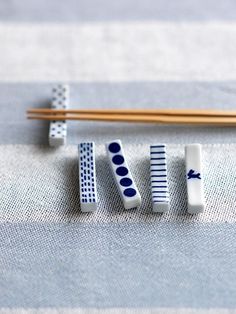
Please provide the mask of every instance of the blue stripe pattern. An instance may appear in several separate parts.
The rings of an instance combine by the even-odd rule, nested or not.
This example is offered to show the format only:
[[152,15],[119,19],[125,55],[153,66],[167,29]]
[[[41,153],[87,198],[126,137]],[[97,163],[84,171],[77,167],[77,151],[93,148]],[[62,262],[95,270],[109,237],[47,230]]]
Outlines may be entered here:
[[[74,166],[73,148],[63,148],[57,151],[59,159],[64,156],[64,162],[60,162],[44,183],[46,188],[35,186],[33,180],[24,181],[16,188],[19,176],[24,175],[26,164],[19,145],[10,149],[16,152],[16,165],[9,161],[2,145],[2,162],[9,171],[9,182],[0,171],[2,187],[0,195],[1,202],[0,297],[0,312],[70,312],[93,312],[93,308],[106,312],[121,312],[130,309],[134,312],[207,312],[217,314],[221,312],[234,312],[236,308],[236,269],[235,265],[236,233],[234,197],[233,193],[235,170],[234,163],[217,168],[223,151],[228,155],[236,149],[223,143],[235,143],[235,128],[216,128],[169,125],[138,125],[84,122],[51,123],[51,143],[57,146],[65,143],[65,139],[77,149],[78,142],[89,142],[93,140],[100,146],[114,138],[121,138],[127,147],[127,153],[145,203],[138,211],[123,212],[110,178],[106,157],[102,155],[97,159],[101,209],[96,213],[84,214],[79,212],[77,174],[71,172],[70,162]],[[208,36],[189,32],[169,57],[170,64],[179,60],[189,49],[190,55],[197,43],[213,37],[218,30],[223,31],[225,24],[236,22],[236,0],[185,0],[175,1],[155,0],[97,0],[38,1],[24,0],[0,1],[1,33],[2,39],[11,45],[28,22],[33,34],[36,29],[44,29],[53,35],[58,26],[65,32],[82,27],[100,28],[102,40],[98,39],[98,49],[101,41],[115,53],[118,41],[123,41],[124,48],[131,47],[136,35],[145,24],[155,33],[156,27],[165,27],[166,22],[173,26],[192,25],[195,29],[202,23],[211,25]],[[150,63],[158,68],[158,50],[155,60],[142,59],[143,67],[135,63],[129,65],[138,68],[133,82],[128,78],[112,80],[107,72],[98,79],[81,82],[72,74],[70,84],[72,100],[70,107],[83,109],[108,108],[111,104],[116,109],[129,109],[132,103],[137,109],[176,108],[191,108],[234,109],[236,84],[234,70],[230,72],[229,80],[219,79],[223,72],[215,71],[210,80],[202,79],[201,71],[193,73],[190,68],[187,76],[174,76],[169,71],[165,72],[158,82],[148,76]],[[163,149],[158,143],[157,134],[161,141],[184,144],[194,142],[222,144],[206,148],[212,150],[213,160],[206,159],[206,188],[216,193],[208,193],[207,213],[193,216],[186,213],[187,206],[183,156],[179,153],[172,162],[169,186],[173,195],[173,207],[168,215],[158,215],[149,212],[147,198],[149,194],[146,188],[149,177],[149,162],[143,155],[147,143],[154,143],[153,150]],[[32,148],[39,153],[38,157],[29,149],[28,163],[33,158],[41,160],[40,154],[45,154],[45,161],[55,163],[54,154],[47,148],[49,137],[49,123],[45,121],[30,121],[24,118],[25,111],[30,108],[51,106],[51,92],[55,82],[49,74],[48,82],[43,80],[37,68],[32,68],[35,79],[23,79],[16,67],[17,78],[8,84],[2,70],[0,89],[0,144],[43,145],[40,153],[38,147]],[[166,162],[162,154],[156,153],[151,158],[153,174],[151,187],[157,191],[168,188],[167,177],[159,177],[163,171],[156,171],[165,165],[153,165]],[[73,58],[63,58],[63,50],[58,47],[55,65],[60,58],[62,68],[69,72],[73,72]],[[41,51],[53,48],[56,41],[51,43],[36,35],[29,43],[41,45]],[[127,195],[131,195],[132,180],[127,176],[119,176],[119,183]],[[10,50],[9,57],[3,56],[14,72],[19,56],[17,50]],[[218,39],[223,45],[228,43],[233,35],[225,31]],[[111,58],[111,68],[123,73],[128,70]],[[87,63],[93,60],[96,68],[96,50],[88,53],[83,62]],[[155,204],[160,207],[167,201],[168,193],[163,193],[162,197],[155,198]],[[113,161],[116,168],[125,166],[118,151]],[[49,204],[51,211],[49,215],[44,203],[50,195],[59,202]],[[58,81],[64,81],[66,72],[55,66]],[[26,69],[41,57],[33,53],[25,65]],[[232,53],[232,49],[226,49],[221,57],[227,69],[227,58]],[[120,25],[132,27],[130,35],[119,33]],[[68,33],[68,43],[61,42],[61,48],[75,49]],[[34,170],[33,177],[43,171],[44,165],[39,164]],[[214,174],[220,172],[222,184],[218,187]],[[139,51],[148,54],[144,39]],[[22,198],[22,194],[31,195],[32,202]],[[130,54],[122,56],[125,61],[134,53],[129,49]],[[198,53],[195,60],[199,63],[203,53]],[[204,52],[204,45],[199,45],[198,50]],[[160,40],[168,40],[170,33]],[[18,220],[20,210],[23,218]],[[92,206],[89,202],[82,206]],[[53,193],[62,190],[66,193]],[[170,152],[177,152],[170,147]]]
[[64,23],[92,22],[97,21],[105,22],[114,21],[118,21],[122,22],[129,21],[152,21],[152,20],[173,22],[184,21],[203,21],[214,20],[233,21],[236,19],[235,0],[219,0],[215,1],[211,0],[188,0],[174,1],[154,0],[124,0],[115,1],[105,0],[93,1],[95,0],[69,0],[65,1],[49,0],[51,1],[43,0],[39,1],[25,0],[18,1],[13,0],[11,1],[0,1],[0,18],[2,22],[11,22],[20,23],[24,22],[43,23],[47,22]]
[[[169,203],[169,194],[167,180],[167,173],[166,152],[166,145],[164,144],[160,144],[158,145],[151,145],[150,148],[150,154],[151,168],[150,166],[151,180],[152,200],[154,207],[158,206],[154,204],[161,203]],[[157,156],[156,155],[161,156],[157,158],[156,158],[152,156]],[[160,178],[160,180],[157,179]]]
[[235,263],[236,241],[236,231],[235,224],[215,223],[158,222],[150,223],[143,221],[136,223],[129,223],[125,222],[119,223],[20,223],[16,224],[8,223],[1,224],[0,232],[1,244],[0,307],[19,307],[26,308],[51,307],[56,309],[62,307],[102,308],[113,307],[166,307],[181,308],[185,307],[196,308],[214,308],[211,313],[217,314],[217,308],[236,308],[235,286],[236,270]]

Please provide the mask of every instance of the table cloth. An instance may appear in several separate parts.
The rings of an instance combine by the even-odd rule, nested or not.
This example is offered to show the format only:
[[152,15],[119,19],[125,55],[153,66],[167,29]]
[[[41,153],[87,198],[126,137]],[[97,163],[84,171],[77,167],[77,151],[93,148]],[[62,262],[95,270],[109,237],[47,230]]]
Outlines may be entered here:
[[[234,128],[178,126],[91,122],[68,122],[68,145],[57,149],[48,148],[48,123],[41,121],[26,121],[25,112],[28,107],[50,107],[52,85],[59,82],[69,82],[71,90],[71,108],[200,108],[235,109],[236,97],[236,5],[233,0],[205,1],[122,0],[118,1],[101,0],[33,1],[26,0],[0,1],[0,233],[0,314],[53,313],[160,313],[169,314],[236,313],[236,195],[236,149]],[[104,147],[105,142],[118,138],[122,140],[129,164],[143,199],[142,207],[135,210],[124,210],[109,170]],[[149,181],[149,144],[167,142],[171,207],[167,214],[152,214]],[[90,214],[81,213],[79,204],[77,144],[82,141],[95,141],[99,203],[98,212]],[[202,142],[206,209],[203,214],[191,215],[187,214],[184,160],[184,143]]]

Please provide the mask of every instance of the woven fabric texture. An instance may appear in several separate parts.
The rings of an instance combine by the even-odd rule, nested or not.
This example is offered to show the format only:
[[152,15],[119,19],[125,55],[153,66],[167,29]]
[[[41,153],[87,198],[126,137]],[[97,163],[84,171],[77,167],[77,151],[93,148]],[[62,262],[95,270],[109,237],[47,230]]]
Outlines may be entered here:
[[[25,110],[30,107],[51,107],[51,88],[56,82],[70,83],[70,108],[188,108],[235,109],[236,97],[236,0],[183,0],[177,1],[155,0],[69,0],[65,1],[51,0],[0,1],[0,221],[0,314],[62,314],[67,313],[96,314],[100,313],[149,314],[233,314],[236,308],[236,170],[235,127],[190,126],[91,122],[68,122],[68,146],[56,150],[48,148],[48,124],[44,121],[29,121],[25,119]],[[105,142],[118,138],[122,140],[127,160],[143,200],[141,208],[125,211],[110,172],[104,146]],[[203,168],[206,203],[205,213],[190,216],[187,211],[184,152],[184,143],[203,143]],[[95,141],[99,208],[95,213],[80,213],[77,144],[86,141]],[[167,143],[168,172],[171,203],[170,211],[165,214],[154,214],[152,210],[149,171],[149,144]]]
[[150,190],[150,173],[149,146],[145,144],[129,144],[124,146],[127,159],[142,197],[142,206],[134,210],[125,211],[110,171],[108,161],[105,154],[105,149],[103,145],[96,145],[97,182],[98,186],[99,208],[95,213],[80,213],[79,198],[78,167],[77,145],[72,145],[57,150],[51,149],[46,146],[28,145],[3,145],[0,154],[0,221],[23,222],[37,221],[42,222],[117,222],[128,221],[132,222],[143,221],[173,221],[236,222],[236,193],[236,179],[234,170],[236,166],[236,145],[203,145],[203,158],[205,193],[207,207],[204,213],[200,215],[190,215],[186,213],[186,191],[184,153],[184,145],[168,145],[167,149],[169,186],[170,190],[171,208],[167,214],[152,214],[152,208]]

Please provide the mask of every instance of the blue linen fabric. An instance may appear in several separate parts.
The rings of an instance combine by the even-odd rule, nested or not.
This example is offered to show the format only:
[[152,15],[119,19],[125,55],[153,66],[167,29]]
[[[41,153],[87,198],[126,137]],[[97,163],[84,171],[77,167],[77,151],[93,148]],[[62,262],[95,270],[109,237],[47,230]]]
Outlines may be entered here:
[[[102,0],[34,1],[26,0],[0,1],[0,38],[1,46],[0,93],[0,309],[0,314],[109,313],[160,313],[173,314],[218,313],[236,313],[236,223],[235,192],[236,188],[235,139],[235,128],[153,125],[116,123],[68,122],[68,147],[56,150],[48,148],[48,123],[40,121],[26,121],[25,112],[28,107],[50,107],[52,86],[59,81],[69,81],[71,89],[71,108],[194,108],[235,109],[236,97],[235,33],[236,5],[234,0],[204,1],[125,0],[117,1]],[[122,140],[132,170],[143,199],[143,206],[137,210],[124,211],[113,181],[110,177],[104,152],[104,143],[118,137]],[[194,216],[186,213],[186,189],[184,180],[183,143],[203,142],[205,183],[207,204],[206,213]],[[165,141],[169,150],[171,209],[166,215],[152,214],[148,172],[148,145]],[[99,209],[95,214],[81,214],[79,206],[78,171],[76,164],[76,145],[82,141],[94,141],[98,149],[97,158]],[[154,41],[147,36],[149,30],[157,34]]]

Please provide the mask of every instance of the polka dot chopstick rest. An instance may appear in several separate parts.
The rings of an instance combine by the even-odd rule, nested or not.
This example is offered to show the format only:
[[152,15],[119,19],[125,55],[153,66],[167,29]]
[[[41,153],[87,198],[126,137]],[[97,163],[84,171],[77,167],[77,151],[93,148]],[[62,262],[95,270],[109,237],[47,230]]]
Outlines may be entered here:
[[123,202],[125,209],[129,209],[137,207],[141,204],[141,197],[138,191],[131,174],[126,161],[125,158],[121,142],[120,140],[116,140],[106,144],[106,149],[112,173],[116,182],[116,184]]
[[80,203],[82,212],[91,212],[96,210],[98,201],[97,200],[96,174],[95,163],[95,145],[92,141],[87,143],[81,143],[78,145],[79,159],[79,172],[80,194]]
[[[66,121],[52,121],[51,123],[50,121],[49,136],[49,145],[53,147],[57,147],[66,144],[67,126]],[[68,109],[69,103],[69,86],[64,84],[60,84],[56,86],[55,86],[52,91],[53,95],[52,102],[52,109]]]
[[201,145],[199,144],[192,144],[190,145],[186,145],[185,148],[186,175],[187,184],[188,212],[192,214],[199,213],[203,212],[205,207],[204,192],[203,184],[202,171],[201,158],[202,160]]
[[150,145],[150,166],[151,188],[152,195],[153,211],[155,212],[167,212],[169,209],[169,194],[167,176],[167,172],[166,149],[166,144],[159,144],[155,145]]

